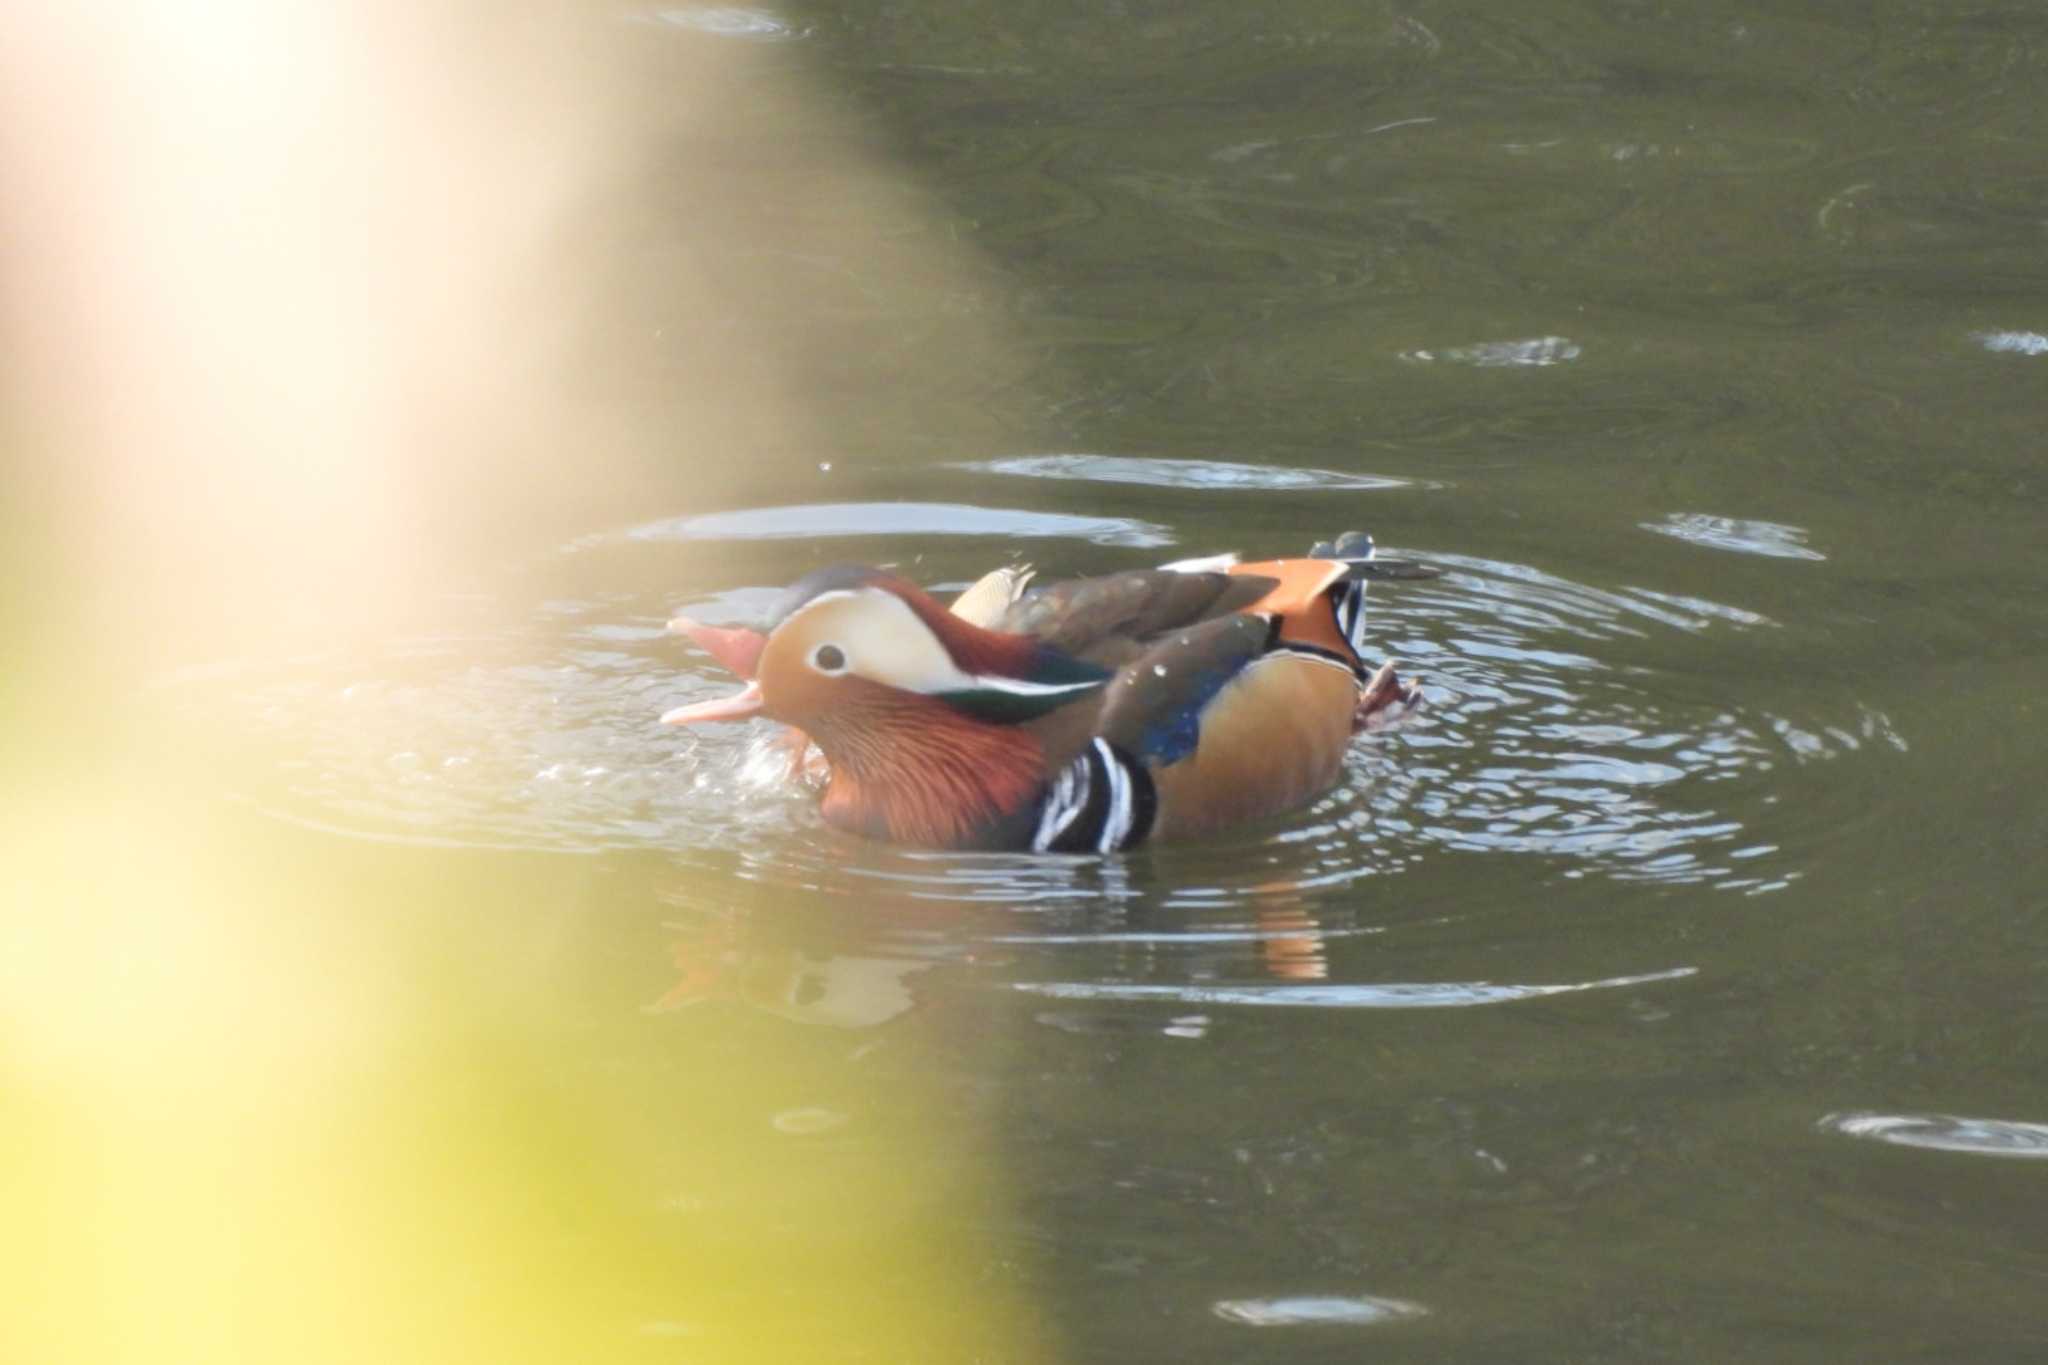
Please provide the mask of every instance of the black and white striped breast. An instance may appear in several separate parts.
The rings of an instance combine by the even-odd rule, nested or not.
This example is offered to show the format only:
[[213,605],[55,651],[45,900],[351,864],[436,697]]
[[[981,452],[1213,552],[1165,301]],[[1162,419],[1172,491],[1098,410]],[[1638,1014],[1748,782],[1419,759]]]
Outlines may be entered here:
[[1142,763],[1104,738],[1097,737],[1056,775],[1043,798],[1030,848],[1038,852],[1112,852],[1136,846],[1149,835],[1156,815],[1157,799],[1153,781]]

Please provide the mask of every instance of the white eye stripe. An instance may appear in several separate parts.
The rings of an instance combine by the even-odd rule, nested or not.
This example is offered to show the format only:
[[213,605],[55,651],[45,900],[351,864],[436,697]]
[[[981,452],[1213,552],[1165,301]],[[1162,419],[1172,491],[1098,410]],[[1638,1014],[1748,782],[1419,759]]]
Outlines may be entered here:
[[999,692],[1019,696],[1054,696],[1068,694],[1077,694],[1102,687],[1101,680],[1085,680],[1067,683],[1042,683],[996,675],[965,675],[969,687],[974,690]]
[[[904,600],[885,589],[868,588],[821,593],[791,615],[777,630],[797,627],[816,642],[801,656],[809,668],[831,677],[851,673],[890,686],[929,695],[966,692],[997,693],[1022,698],[1054,698],[1080,695],[1103,686],[1101,680],[1042,682],[1000,675],[970,673],[959,667],[929,626]],[[838,650],[841,661],[836,668],[818,657],[828,649]],[[858,656],[842,642],[859,638]]]
[[[899,596],[881,588],[831,590],[810,600],[784,621],[777,631],[799,631],[810,643],[801,657],[807,667],[829,676],[852,674],[905,690],[928,693],[972,687],[974,681],[956,665],[929,627]],[[820,663],[818,654],[829,647],[839,651],[842,661],[836,669]],[[858,653],[844,643],[858,639]]]

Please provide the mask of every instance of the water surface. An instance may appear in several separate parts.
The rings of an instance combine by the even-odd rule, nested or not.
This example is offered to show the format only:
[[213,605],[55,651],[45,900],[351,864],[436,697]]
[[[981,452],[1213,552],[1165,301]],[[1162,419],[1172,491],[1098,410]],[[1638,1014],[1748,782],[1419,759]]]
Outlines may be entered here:
[[[548,923],[559,955],[534,1026],[541,1055],[673,1096],[685,1060],[757,1030],[818,1050],[810,1079],[744,1116],[750,1131],[840,1154],[890,1125],[858,1087],[877,1066],[927,1089],[918,1122],[974,1131],[999,1177],[977,1273],[1020,1290],[1063,1360],[2036,1360],[2048,1351],[2048,1119],[2048,827],[2040,689],[2048,671],[2048,493],[2039,453],[2048,368],[2048,26],[2034,7],[1257,6],[1198,4],[647,9],[645,42],[768,44],[830,81],[988,270],[967,295],[892,297],[904,318],[975,312],[1019,341],[1010,369],[930,372],[927,414],[973,409],[994,433],[881,420],[762,465],[756,490],[705,506],[682,453],[667,506],[508,545],[498,578],[372,654],[222,660],[160,686],[234,753],[206,786],[253,819],[290,825],[342,860],[418,857],[501,869],[507,920]],[[1339,788],[1296,815],[1207,844],[1104,859],[924,855],[856,845],[827,832],[754,730],[663,730],[652,717],[726,685],[660,627],[671,612],[746,621],[805,570],[852,558],[957,587],[998,562],[1093,573],[1223,549],[1278,555],[1355,525],[1449,572],[1374,592],[1372,638],[1426,678],[1427,712],[1355,743]],[[730,1197],[772,1224],[829,1218],[829,1179],[723,1195],[679,1164],[645,1202],[659,1220]],[[649,1297],[649,1341],[694,1330]]]

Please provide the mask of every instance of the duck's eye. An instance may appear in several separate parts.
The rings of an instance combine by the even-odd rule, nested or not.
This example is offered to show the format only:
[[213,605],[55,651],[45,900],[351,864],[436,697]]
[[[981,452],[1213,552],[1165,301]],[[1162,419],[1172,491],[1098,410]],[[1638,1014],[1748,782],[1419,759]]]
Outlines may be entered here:
[[812,656],[813,666],[821,672],[832,674],[843,672],[847,666],[847,661],[843,652],[838,646],[828,643],[817,647]]

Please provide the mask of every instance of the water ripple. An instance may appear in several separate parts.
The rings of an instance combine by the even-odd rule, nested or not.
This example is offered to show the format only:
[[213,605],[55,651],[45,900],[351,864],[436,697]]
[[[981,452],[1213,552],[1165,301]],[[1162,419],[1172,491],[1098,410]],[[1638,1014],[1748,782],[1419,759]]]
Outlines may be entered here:
[[953,465],[957,469],[1027,477],[1226,491],[1261,490],[1387,490],[1415,486],[1416,481],[1378,474],[1248,464],[1208,460],[1118,456],[1074,453],[1010,457]]
[[2048,354],[2048,337],[2036,332],[2001,331],[1976,333],[1975,338],[1984,349],[1991,352],[2035,356]]
[[1822,1117],[1817,1127],[1854,1138],[1910,1147],[2001,1158],[2048,1159],[2048,1124],[2020,1121],[1937,1114],[1917,1115],[1891,1115],[1867,1112],[1837,1112]]
[[1424,1316],[1430,1311],[1420,1304],[1390,1297],[1362,1295],[1352,1296],[1304,1295],[1222,1300],[1211,1306],[1215,1315],[1226,1320],[1256,1327],[1307,1325],[1334,1325],[1353,1326],[1379,1324]]
[[[378,838],[581,852],[660,848],[683,862],[718,867],[725,884],[938,910],[986,907],[1047,917],[1031,933],[1236,934],[1263,971],[1304,943],[1376,926],[1319,909],[1337,889],[1443,858],[1526,857],[1545,879],[1607,878],[1769,893],[1802,875],[1801,855],[1752,823],[1770,806],[1777,768],[1895,753],[1907,744],[1886,717],[1854,700],[1783,716],[1767,700],[1662,685],[1673,651],[1700,640],[1700,667],[1725,657],[1733,642],[1770,622],[1737,606],[1636,588],[1598,589],[1523,565],[1433,552],[1446,577],[1374,592],[1373,642],[1422,678],[1428,706],[1418,717],[1354,742],[1341,784],[1302,812],[1213,841],[1111,858],[933,854],[856,844],[822,827],[771,726],[660,727],[661,711],[727,691],[732,684],[660,627],[678,607],[712,619],[752,618],[777,592],[773,584],[730,586],[679,602],[665,593],[614,591],[539,601],[524,619],[392,645],[384,657],[281,661],[192,675],[179,690],[189,704],[210,710],[258,760],[243,795],[282,817]],[[787,508],[706,518],[712,530],[794,535]],[[1093,521],[965,508],[962,515],[1025,516],[1041,527]],[[1316,962],[1288,960],[1290,980],[1315,976]]]
[[648,8],[628,16],[631,21],[680,29],[713,37],[761,42],[783,42],[805,37],[810,31],[764,10],[732,6]]
[[1259,983],[1232,985],[1197,983],[1153,984],[1088,981],[1056,982],[1011,982],[1013,990],[1054,999],[1127,1002],[1164,1001],[1177,1004],[1330,1009],[1413,1009],[1474,1007],[1681,979],[1696,974],[1696,967],[1680,967],[1651,973],[1564,984],[1524,984],[1475,981],[1406,983],[1338,983],[1315,985]]
[[1162,526],[1137,519],[1088,516],[950,503],[882,502],[795,505],[734,511],[662,520],[631,529],[624,536],[635,541],[764,540],[795,538],[895,536],[980,536],[1022,538],[1075,538],[1105,545],[1148,548],[1173,544],[1171,534]]
[[1700,513],[1672,513],[1662,522],[1642,522],[1640,528],[1710,548],[1773,558],[1824,561],[1828,556],[1805,545],[1807,534],[1802,528],[1768,521],[1739,519]]
[[1543,336],[1532,338],[1481,342],[1436,350],[1420,349],[1402,353],[1403,359],[1419,363],[1445,361],[1470,365],[1478,368],[1547,367],[1569,362],[1583,354],[1581,345],[1563,336]]

